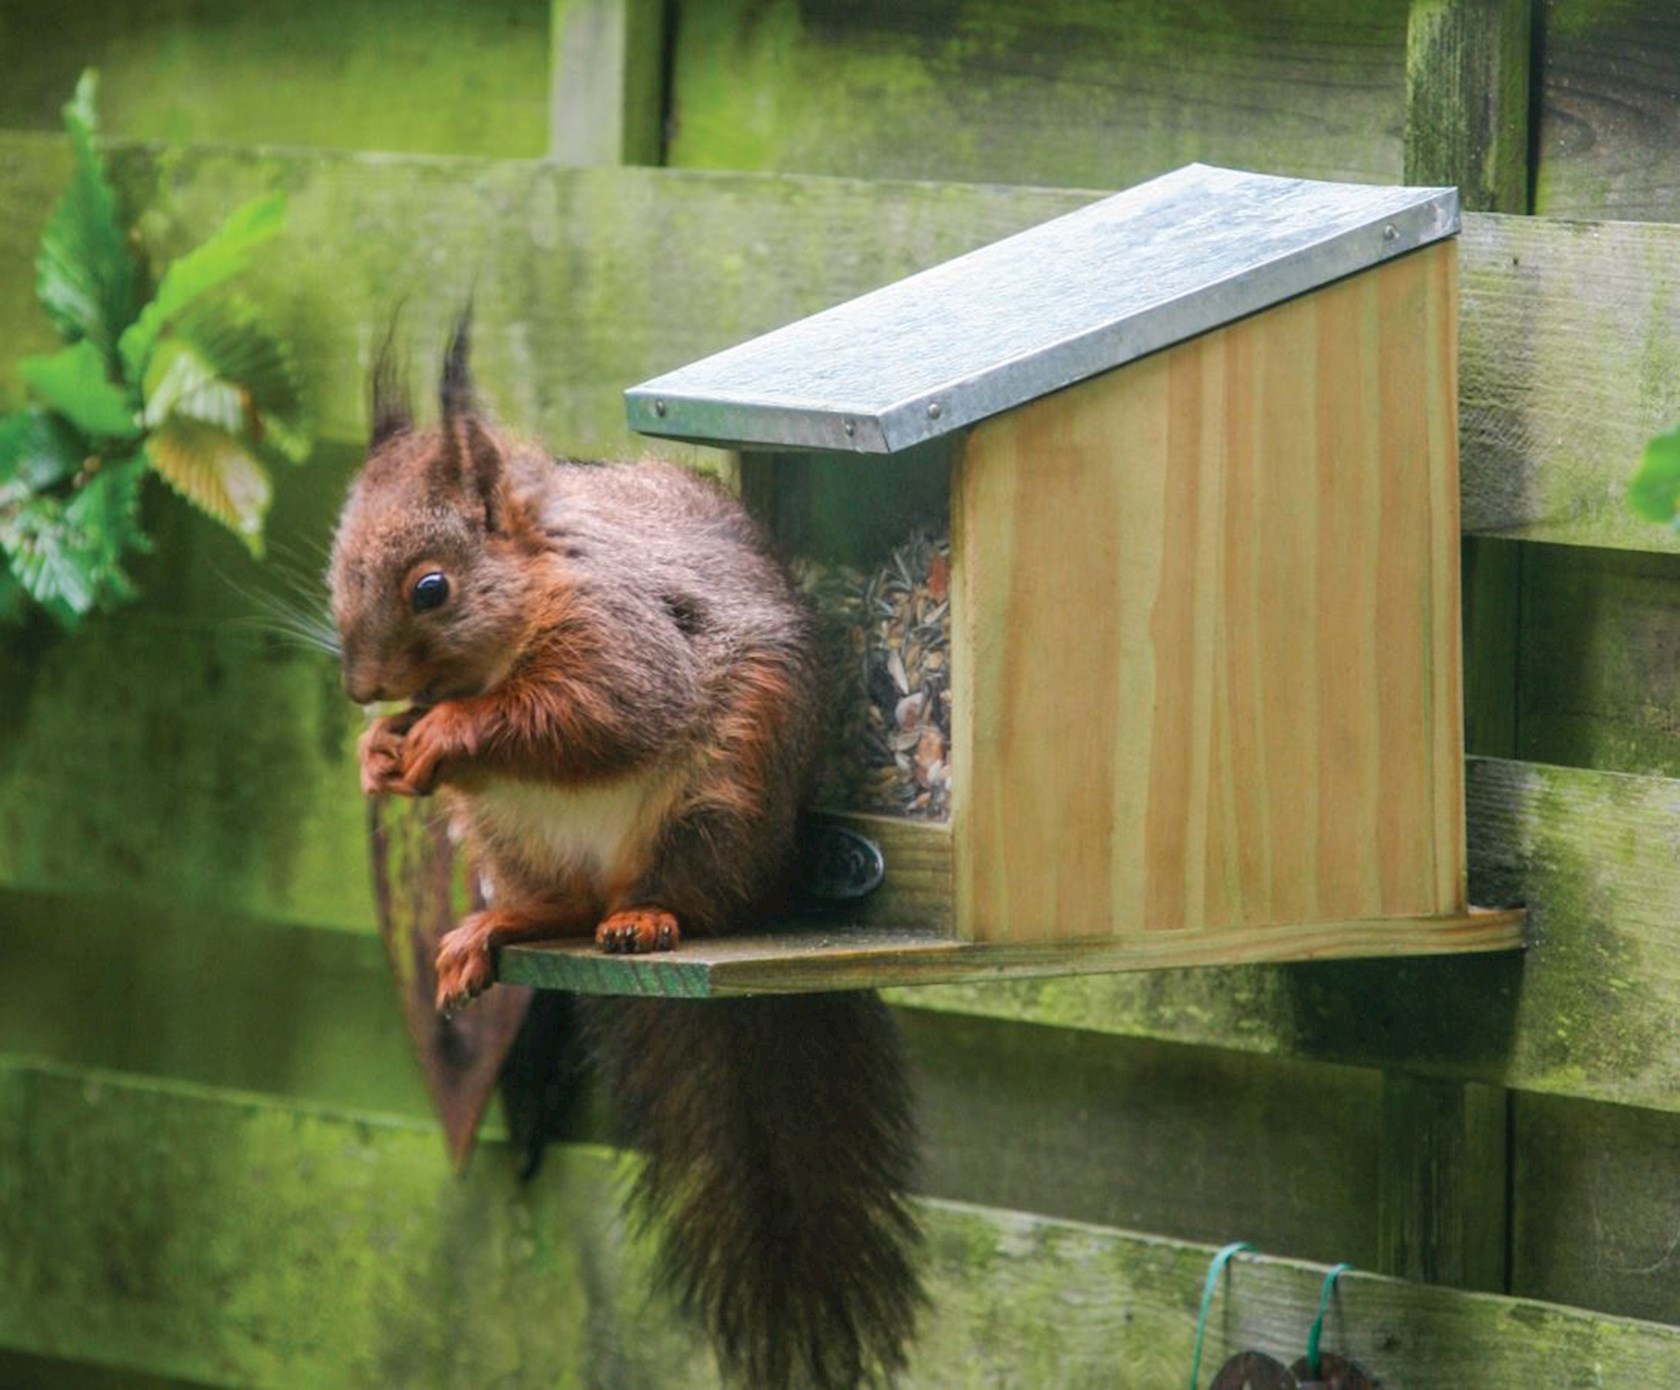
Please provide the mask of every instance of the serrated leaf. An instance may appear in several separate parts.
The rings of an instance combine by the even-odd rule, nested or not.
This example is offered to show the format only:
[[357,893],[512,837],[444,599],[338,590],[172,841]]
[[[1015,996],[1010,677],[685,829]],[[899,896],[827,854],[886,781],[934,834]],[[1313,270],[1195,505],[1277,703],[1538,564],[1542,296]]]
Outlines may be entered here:
[[273,495],[266,471],[237,438],[216,427],[174,416],[148,437],[144,450],[154,469],[185,499],[238,534],[254,555],[262,552],[262,522]]
[[104,465],[65,507],[65,521],[79,536],[83,561],[101,604],[132,598],[136,589],[122,568],[122,560],[129,550],[149,551],[151,545],[139,527],[139,502],[146,461],[138,457]]
[[0,502],[13,490],[21,494],[43,491],[71,477],[89,453],[87,442],[72,427],[55,415],[36,406],[29,406],[0,418]]
[[91,69],[83,73],[73,99],[62,111],[74,154],[71,183],[54,210],[41,240],[36,263],[36,294],[53,325],[68,342],[89,339],[107,353],[135,315],[135,264],[126,245],[116,197],[93,142],[97,129],[94,101],[97,77]]
[[91,560],[78,532],[66,520],[63,507],[53,498],[38,497],[0,516],[0,549],[4,550],[14,576],[36,602],[46,607],[68,625],[95,606],[96,587]]
[[240,205],[205,243],[171,262],[154,297],[120,338],[119,353],[129,379],[139,379],[155,342],[173,320],[209,290],[244,270],[249,263],[250,251],[282,230],[286,204],[285,194],[277,190]]
[[142,419],[147,428],[158,428],[171,414],[216,426],[232,434],[240,434],[247,424],[248,398],[245,392],[221,378],[192,345],[171,336],[160,341],[150,357],[144,385],[145,405]]
[[1672,525],[1680,518],[1680,425],[1673,430],[1653,438],[1644,450],[1640,467],[1629,487],[1628,504],[1637,515],[1649,521]]
[[141,432],[127,391],[107,378],[104,355],[92,341],[84,339],[52,355],[27,357],[18,364],[21,378],[41,403],[65,417],[74,426],[90,436],[132,440]]
[[304,461],[312,447],[295,367],[286,346],[262,323],[260,312],[250,300],[235,292],[195,305],[183,314],[176,327],[176,336],[194,346],[220,379],[244,388],[251,417],[246,424],[253,436],[294,463]]

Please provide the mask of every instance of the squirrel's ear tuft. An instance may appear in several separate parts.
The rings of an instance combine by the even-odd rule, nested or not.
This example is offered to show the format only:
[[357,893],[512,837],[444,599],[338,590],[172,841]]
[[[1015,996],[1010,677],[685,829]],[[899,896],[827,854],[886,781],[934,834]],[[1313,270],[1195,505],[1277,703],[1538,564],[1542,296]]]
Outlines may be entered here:
[[371,423],[369,446],[370,452],[395,435],[409,431],[413,426],[413,415],[405,379],[407,373],[397,360],[395,342],[400,312],[394,315],[375,359],[370,376],[370,401]]
[[469,367],[472,311],[470,299],[458,316],[445,357],[439,385],[439,399],[443,421],[447,423],[475,414],[474,389]]
[[501,448],[475,417],[468,416],[463,426],[466,480],[476,494],[482,507],[486,531],[491,534],[506,533],[509,521],[509,501],[504,484],[503,458]]

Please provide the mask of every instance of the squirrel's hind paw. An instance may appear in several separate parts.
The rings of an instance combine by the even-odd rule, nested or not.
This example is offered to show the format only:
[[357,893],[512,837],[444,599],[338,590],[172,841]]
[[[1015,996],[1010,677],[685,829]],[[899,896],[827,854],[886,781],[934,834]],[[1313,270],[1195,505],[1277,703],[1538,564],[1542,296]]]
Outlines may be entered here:
[[460,925],[444,935],[440,942],[436,964],[437,983],[436,1006],[440,1013],[449,1014],[457,1012],[490,987],[495,977],[492,953],[494,915],[491,911],[469,915]]
[[611,914],[596,927],[596,942],[600,949],[609,953],[641,954],[674,949],[680,941],[680,931],[676,916],[655,906],[629,909]]

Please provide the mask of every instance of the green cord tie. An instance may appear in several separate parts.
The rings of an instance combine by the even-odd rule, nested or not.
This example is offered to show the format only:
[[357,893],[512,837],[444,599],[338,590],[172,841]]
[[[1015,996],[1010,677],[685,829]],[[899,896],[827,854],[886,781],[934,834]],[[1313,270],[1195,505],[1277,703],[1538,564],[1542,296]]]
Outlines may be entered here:
[[1324,1319],[1339,1277],[1353,1269],[1352,1265],[1344,1262],[1336,1264],[1328,1272],[1323,1282],[1316,1316],[1308,1335],[1306,1357],[1308,1380],[1319,1380],[1320,1362],[1320,1344]]
[[1224,1246],[1212,1258],[1203,1287],[1195,1333],[1194,1349],[1189,1382],[1190,1390],[1200,1390],[1200,1370],[1205,1329],[1212,1300],[1220,1275],[1231,1258],[1238,1253],[1254,1249],[1248,1242],[1238,1241]]

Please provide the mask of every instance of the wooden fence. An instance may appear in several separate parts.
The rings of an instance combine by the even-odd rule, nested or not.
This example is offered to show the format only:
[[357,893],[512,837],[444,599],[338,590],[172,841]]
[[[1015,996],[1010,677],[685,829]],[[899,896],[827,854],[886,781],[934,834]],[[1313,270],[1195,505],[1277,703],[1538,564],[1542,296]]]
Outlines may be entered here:
[[[312,571],[363,430],[361,379],[392,305],[406,295],[415,342],[437,339],[469,285],[483,326],[479,372],[500,416],[575,454],[623,452],[622,387],[1193,158],[1316,176],[1460,183],[1465,192],[1462,407],[1472,896],[1531,905],[1535,944],[1520,957],[1254,967],[897,991],[923,1090],[935,1298],[911,1378],[916,1385],[1183,1385],[1209,1246],[1247,1238],[1213,1325],[1206,1367],[1243,1345],[1298,1355],[1324,1263],[1351,1259],[1326,1337],[1396,1387],[1680,1383],[1680,569],[1676,536],[1631,519],[1620,498],[1645,437],[1680,418],[1680,218],[1680,18],[1664,0],[1232,0],[1222,7],[997,0],[559,0],[432,8],[307,4],[214,24],[187,8],[71,5],[63,32],[33,36],[19,0],[0,0],[9,83],[0,94],[0,320],[16,353],[48,346],[27,267],[69,161],[51,126],[81,62],[102,61],[120,186],[156,256],[196,240],[242,195],[284,186],[290,229],[252,281],[303,353],[323,446],[282,484],[272,525],[279,554]],[[123,1372],[194,1384],[705,1384],[700,1347],[641,1305],[646,1252],[610,1220],[616,1157],[580,1143],[523,1190],[493,1145],[464,1183],[450,1179],[382,972],[351,761],[356,725],[329,665],[252,627],[246,589],[270,583],[227,538],[162,505],[145,603],[64,642],[36,631],[0,635],[0,940],[9,981],[0,1050],[0,1381]],[[300,74],[294,100],[256,89],[266,74]]]

